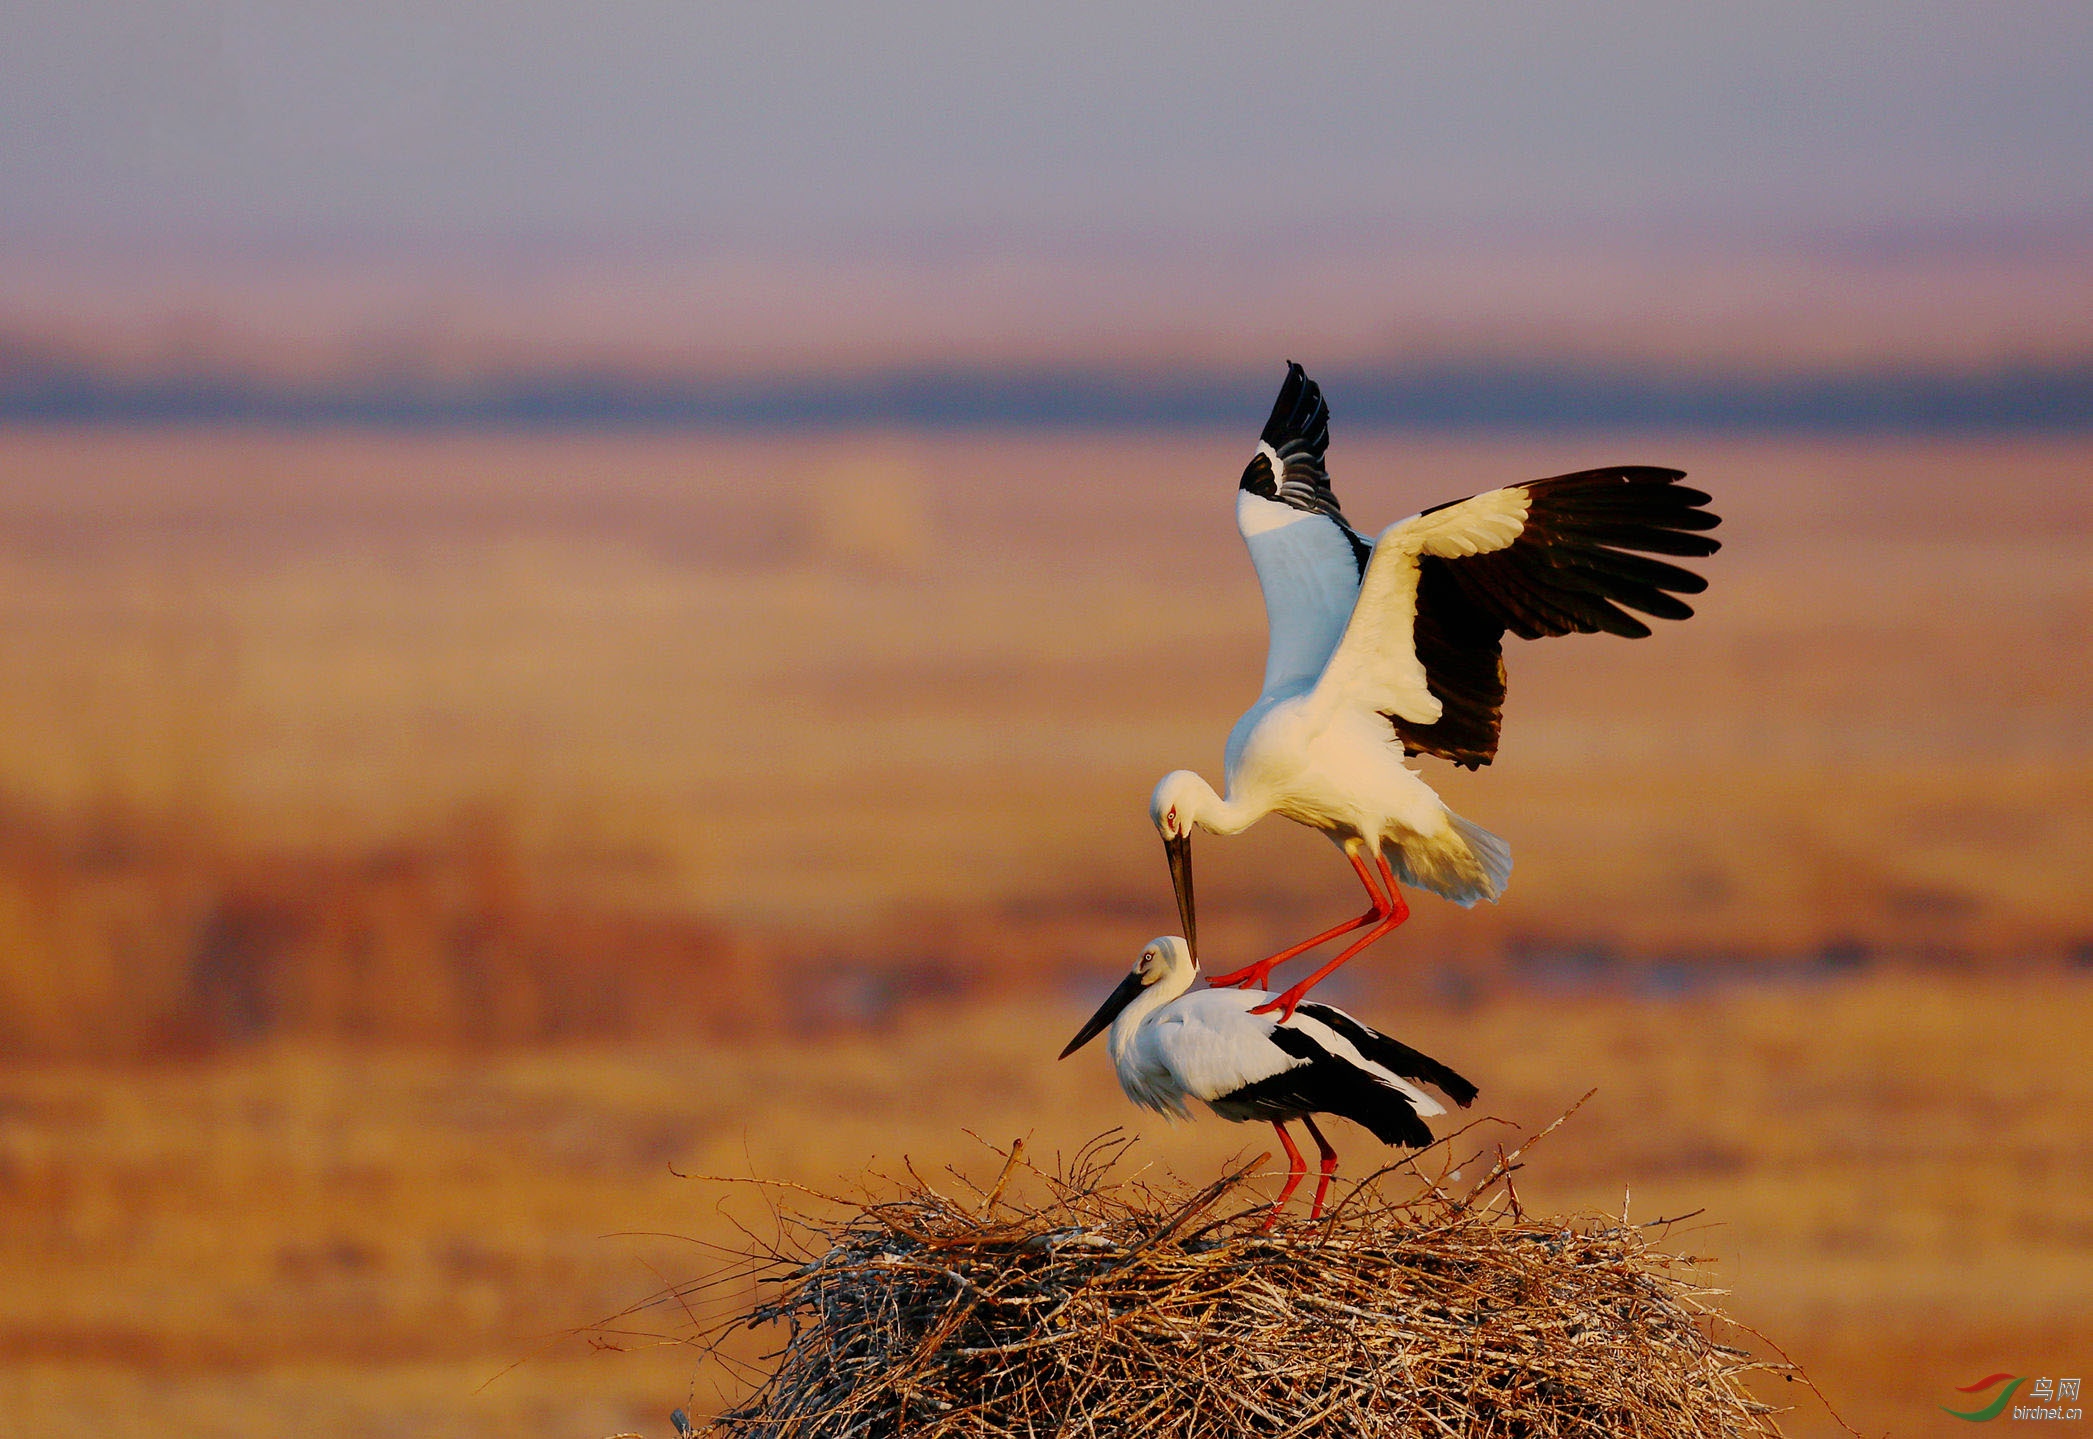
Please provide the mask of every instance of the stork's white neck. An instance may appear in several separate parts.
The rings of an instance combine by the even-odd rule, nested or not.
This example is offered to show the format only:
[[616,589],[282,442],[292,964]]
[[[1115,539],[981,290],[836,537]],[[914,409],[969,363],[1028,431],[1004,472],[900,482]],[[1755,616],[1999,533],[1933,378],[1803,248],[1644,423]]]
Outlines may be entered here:
[[1240,833],[1269,812],[1269,806],[1223,798],[1213,790],[1212,786],[1194,773],[1185,771],[1191,778],[1189,808],[1181,807],[1181,819],[1216,834],[1229,835]]
[[1187,992],[1197,978],[1197,964],[1180,952],[1173,951],[1173,963],[1165,973],[1141,992],[1114,1020],[1108,1032],[1108,1047],[1116,1066],[1127,1045],[1142,1023],[1158,1009]]

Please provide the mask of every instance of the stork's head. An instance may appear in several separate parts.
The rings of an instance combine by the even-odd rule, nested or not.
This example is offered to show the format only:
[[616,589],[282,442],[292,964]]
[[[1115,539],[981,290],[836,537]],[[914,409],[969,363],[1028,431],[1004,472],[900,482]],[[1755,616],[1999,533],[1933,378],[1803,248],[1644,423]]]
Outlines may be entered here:
[[1190,852],[1190,832],[1214,797],[1212,787],[1191,771],[1178,770],[1164,776],[1151,795],[1151,818],[1164,843],[1189,957],[1196,961],[1196,913]]
[[1189,988],[1191,980],[1197,975],[1197,965],[1186,938],[1172,935],[1155,938],[1146,945],[1134,964],[1133,973],[1141,978],[1144,985],[1151,985],[1167,980],[1182,980],[1182,988]]
[[1151,801],[1151,819],[1165,842],[1175,838],[1187,837],[1203,808],[1203,800],[1212,790],[1194,771],[1178,770],[1165,775],[1154,789]]
[[1197,967],[1187,940],[1176,936],[1155,938],[1146,945],[1127,976],[1058,1056],[1064,1059],[1084,1046],[1138,999],[1152,991],[1156,996],[1150,1005],[1167,1002],[1186,991],[1197,976]]

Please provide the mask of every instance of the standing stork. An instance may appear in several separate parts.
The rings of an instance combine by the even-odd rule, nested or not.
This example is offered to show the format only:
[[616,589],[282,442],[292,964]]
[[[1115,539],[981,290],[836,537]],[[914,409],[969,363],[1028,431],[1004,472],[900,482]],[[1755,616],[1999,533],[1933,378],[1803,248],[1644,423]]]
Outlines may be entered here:
[[1270,636],[1262,693],[1229,733],[1224,757],[1225,798],[1191,770],[1166,774],[1153,791],[1150,816],[1163,839],[1185,933],[1197,952],[1190,832],[1236,834],[1273,812],[1318,830],[1340,847],[1370,897],[1367,912],[1211,983],[1264,988],[1272,967],[1358,929],[1368,932],[1267,1006],[1290,1016],[1311,987],[1409,917],[1397,878],[1466,906],[1501,895],[1512,867],[1506,842],[1452,812],[1404,759],[1427,753],[1473,769],[1491,762],[1497,749],[1506,683],[1501,643],[1507,630],[1525,639],[1601,631],[1638,639],[1651,629],[1624,609],[1681,621],[1693,613],[1677,596],[1705,590],[1701,576],[1650,555],[1707,556],[1719,549],[1708,495],[1680,484],[1682,471],[1634,466],[1593,470],[1509,486],[1424,510],[1367,539],[1345,522],[1325,468],[1329,412],[1317,384],[1292,362],[1239,487],[1236,518],[1264,592]]
[[1284,1126],[1292,1119],[1302,1121],[1320,1151],[1320,1180],[1311,1204],[1310,1219],[1320,1216],[1338,1159],[1313,1115],[1336,1114],[1364,1126],[1384,1143],[1419,1148],[1433,1142],[1423,1118],[1446,1113],[1444,1106],[1418,1086],[1428,1083],[1465,1108],[1477,1095],[1476,1086],[1446,1066],[1328,1006],[1307,1003],[1282,1020],[1264,1014],[1262,992],[1212,988],[1191,992],[1199,970],[1186,940],[1172,936],[1150,941],[1129,974],[1060,1054],[1065,1059],[1109,1026],[1108,1045],[1122,1089],[1135,1104],[1174,1117],[1186,1117],[1186,1099],[1199,1099],[1225,1120],[1271,1122],[1289,1159],[1289,1177],[1263,1227],[1269,1229],[1306,1174],[1306,1163]]

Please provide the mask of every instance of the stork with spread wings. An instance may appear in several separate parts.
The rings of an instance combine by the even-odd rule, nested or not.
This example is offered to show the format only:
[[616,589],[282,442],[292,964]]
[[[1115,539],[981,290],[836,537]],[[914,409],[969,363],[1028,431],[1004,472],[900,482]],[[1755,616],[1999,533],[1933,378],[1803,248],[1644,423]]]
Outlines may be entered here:
[[1398,879],[1466,906],[1500,896],[1509,877],[1510,849],[1499,837],[1451,812],[1406,759],[1424,753],[1475,769],[1495,758],[1506,688],[1502,638],[1605,632],[1636,639],[1651,633],[1640,615],[1680,621],[1693,612],[1678,596],[1706,589],[1701,576],[1655,556],[1702,557],[1717,552],[1708,495],[1680,484],[1681,471],[1630,465],[1511,485],[1422,511],[1367,539],[1346,522],[1324,466],[1330,418],[1319,386],[1293,363],[1239,484],[1236,517],[1263,589],[1271,637],[1262,693],[1229,734],[1225,754],[1225,798],[1190,770],[1167,774],[1153,791],[1152,818],[1164,841],[1185,933],[1197,954],[1190,832],[1237,833],[1274,812],[1325,833],[1343,851],[1371,899],[1368,912],[1212,982],[1265,988],[1272,967],[1356,930],[1366,930],[1336,957],[1265,1006],[1290,1016],[1309,988],[1409,916]]

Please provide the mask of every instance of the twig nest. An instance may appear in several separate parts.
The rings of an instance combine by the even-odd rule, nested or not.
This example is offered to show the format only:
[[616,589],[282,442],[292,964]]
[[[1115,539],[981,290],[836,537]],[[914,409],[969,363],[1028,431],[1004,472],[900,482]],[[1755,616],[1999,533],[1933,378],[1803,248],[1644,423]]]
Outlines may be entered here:
[[1244,1209],[1239,1173],[1203,1189],[1110,1180],[1106,1163],[1078,1164],[1073,1175],[1023,1169],[1024,1182],[963,1203],[911,1178],[890,1198],[853,1202],[829,1218],[799,1217],[811,1239],[799,1254],[775,1254],[777,1290],[732,1325],[781,1325],[785,1342],[767,1382],[708,1429],[713,1436],[1142,1435],[1732,1436],[1777,1434],[1770,1407],[1749,1398],[1740,1381],[1751,1370],[1778,1369],[1714,1338],[1724,1325],[1687,1260],[1653,1251],[1644,1229],[1606,1221],[1543,1221],[1455,1198],[1431,1186],[1397,1199],[1389,1175],[1356,1189],[1325,1221],[1256,1234],[1263,1207]]

